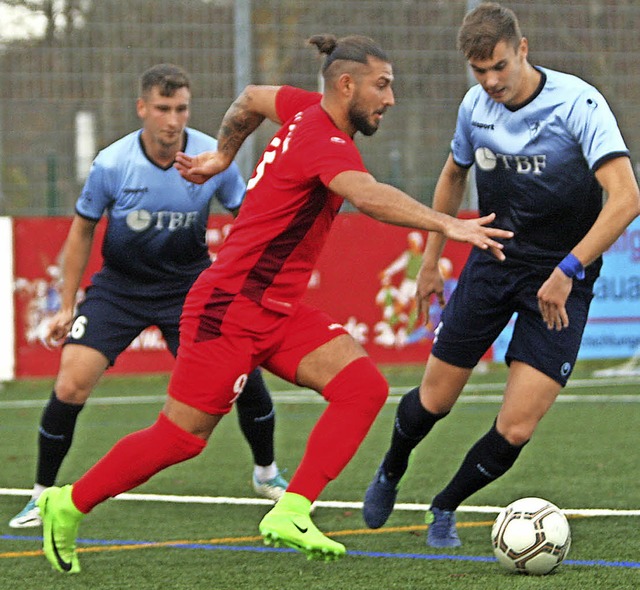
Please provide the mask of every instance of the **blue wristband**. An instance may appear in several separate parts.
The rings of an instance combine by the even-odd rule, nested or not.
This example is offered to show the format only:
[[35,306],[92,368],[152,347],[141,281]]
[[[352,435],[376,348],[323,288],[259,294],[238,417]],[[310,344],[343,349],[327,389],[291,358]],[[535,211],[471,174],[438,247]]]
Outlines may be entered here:
[[585,271],[583,265],[577,257],[570,252],[558,265],[558,267],[567,277],[581,280],[585,278]]

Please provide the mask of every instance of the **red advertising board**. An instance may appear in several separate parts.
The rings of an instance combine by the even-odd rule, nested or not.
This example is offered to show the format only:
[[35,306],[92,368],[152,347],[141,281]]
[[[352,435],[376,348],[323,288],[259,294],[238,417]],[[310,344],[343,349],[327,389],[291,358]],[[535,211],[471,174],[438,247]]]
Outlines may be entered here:
[[[412,298],[415,274],[424,238],[422,233],[377,222],[362,214],[339,214],[309,286],[307,301],[327,311],[363,344],[376,363],[424,362],[430,350],[432,331],[416,321]],[[57,309],[59,302],[60,253],[72,218],[14,218],[16,334],[16,377],[35,376],[53,376],[57,372],[60,349],[46,349],[41,342],[47,320]],[[142,373],[171,371],[172,359],[158,330],[152,327],[144,331],[120,357],[112,369],[111,373]],[[451,290],[469,252],[466,245],[448,243],[444,253],[446,260],[441,270],[448,276],[447,291]],[[207,240],[213,256],[223,240],[232,222],[231,216],[217,215],[210,218]],[[104,220],[97,227],[94,248],[85,276],[84,288],[101,263],[100,248],[105,226]],[[434,321],[439,311],[434,309]]]
[[[336,320],[346,326],[352,335],[364,346],[375,362],[384,364],[424,362],[430,350],[433,335],[432,328],[438,325],[440,310],[437,305],[433,305],[429,327],[415,316],[415,277],[424,247],[425,234],[404,228],[383,224],[361,214],[341,214],[336,220],[308,289],[306,300],[329,312]],[[446,279],[446,293],[451,293],[471,247],[457,243],[448,243],[443,254],[441,269]]]
[[[60,255],[72,219],[68,217],[44,217],[40,218],[14,218],[14,247],[16,360],[15,377],[40,376],[52,376],[57,373],[60,354],[60,348],[47,349],[42,342],[48,318],[56,312],[59,306]],[[110,372],[119,374],[167,372],[171,370],[173,361],[159,330],[153,326],[140,334],[117,360]],[[107,221],[101,220],[96,229],[93,249],[81,287],[85,288],[89,284],[91,275],[100,268],[102,259],[100,251]],[[215,251],[223,240],[233,220],[231,216],[221,215],[211,217],[207,237],[211,251]]]

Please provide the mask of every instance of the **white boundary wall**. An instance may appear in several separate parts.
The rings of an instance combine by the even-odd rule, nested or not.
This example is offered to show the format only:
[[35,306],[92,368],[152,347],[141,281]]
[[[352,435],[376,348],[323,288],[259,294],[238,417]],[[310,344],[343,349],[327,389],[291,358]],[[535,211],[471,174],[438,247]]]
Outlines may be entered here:
[[0,217],[0,341],[0,381],[6,381],[14,379],[15,375],[15,328],[13,291],[14,285],[14,273],[13,230],[12,219],[8,217]]

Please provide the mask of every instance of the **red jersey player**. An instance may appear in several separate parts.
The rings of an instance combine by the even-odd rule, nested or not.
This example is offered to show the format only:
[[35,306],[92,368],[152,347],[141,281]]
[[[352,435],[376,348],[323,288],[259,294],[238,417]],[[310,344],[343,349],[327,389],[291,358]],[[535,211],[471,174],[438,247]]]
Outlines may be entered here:
[[338,324],[322,312],[300,302],[308,280],[343,198],[367,215],[384,222],[443,233],[448,238],[471,243],[502,258],[501,245],[496,239],[512,237],[510,232],[487,227],[494,215],[474,220],[460,220],[432,210],[394,187],[377,182],[367,171],[352,138],[357,131],[372,136],[388,108],[394,104],[392,67],[385,53],[372,40],[357,35],[339,39],[327,34],[309,39],[326,56],[323,66],[325,89],[323,95],[289,87],[249,86],[226,112],[218,136],[218,150],[193,157],[178,153],[176,167],[187,180],[200,183],[229,166],[243,141],[266,117],[282,125],[257,164],[241,211],[212,266],[203,272],[191,289],[183,308],[180,346],[165,405],[155,425],[121,439],[107,455],[73,485],[47,490],[39,500],[44,526],[44,552],[54,568],[60,571],[80,571],[74,544],[81,518],[100,502],[139,485],[160,470],[200,454],[216,424],[230,410],[250,371],[259,364],[287,380],[318,391],[329,404],[309,436],[305,453],[283,497],[261,521],[259,529],[267,544],[292,547],[314,559],[332,560],[345,555],[345,546],[323,535],[310,520],[310,505],[354,456],[387,397],[388,385],[363,348]]

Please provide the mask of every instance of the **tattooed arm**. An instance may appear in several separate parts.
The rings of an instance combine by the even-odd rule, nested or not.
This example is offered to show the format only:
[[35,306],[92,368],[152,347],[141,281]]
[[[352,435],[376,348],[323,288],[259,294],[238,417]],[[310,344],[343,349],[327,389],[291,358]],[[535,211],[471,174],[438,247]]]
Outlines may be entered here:
[[180,151],[176,156],[175,167],[185,179],[200,184],[204,182],[214,175],[223,171],[230,165],[246,138],[267,118],[276,123],[281,123],[276,111],[276,96],[280,86],[263,86],[251,85],[246,87],[225,113],[217,136],[218,142],[217,151],[204,152],[195,156],[189,156]]

